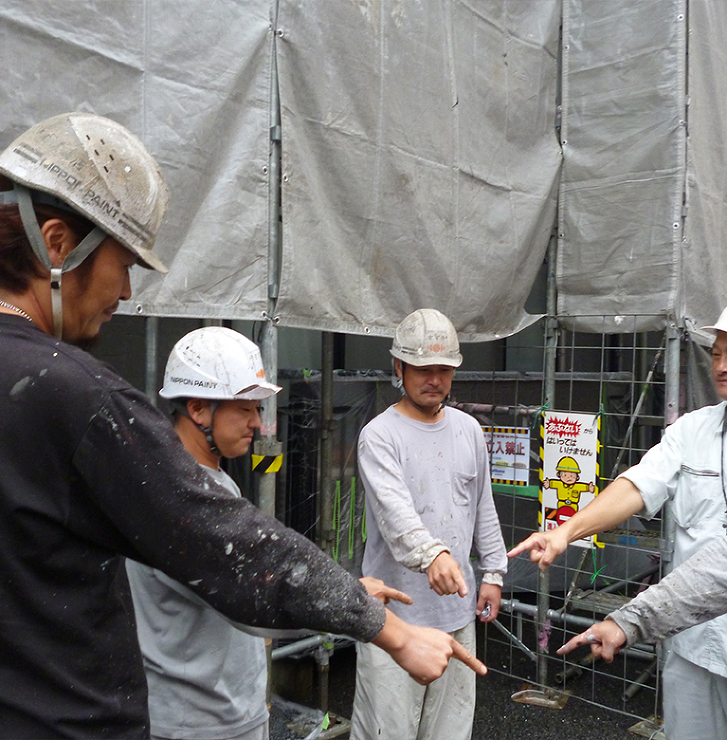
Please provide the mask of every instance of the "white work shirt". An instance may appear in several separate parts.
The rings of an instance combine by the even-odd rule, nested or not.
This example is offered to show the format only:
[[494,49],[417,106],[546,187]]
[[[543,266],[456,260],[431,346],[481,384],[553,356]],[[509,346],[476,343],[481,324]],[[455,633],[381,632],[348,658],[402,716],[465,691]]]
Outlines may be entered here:
[[[667,428],[661,442],[646,453],[640,463],[619,476],[629,479],[640,490],[645,506],[641,515],[651,519],[666,501],[670,499],[676,525],[673,567],[677,567],[714,538],[726,536],[727,511],[722,478],[722,463],[723,449],[722,428],[726,404],[723,402],[715,406],[705,407],[684,415]],[[727,677],[727,615],[691,628],[670,639],[669,647],[683,658],[716,674]]]
[[[388,607],[407,622],[451,632],[463,627],[473,620],[479,588],[470,559],[473,547],[486,580],[500,584],[507,567],[507,557],[492,494],[485,435],[474,417],[447,406],[443,420],[431,424],[409,419],[391,406],[367,425],[361,432],[358,449],[358,464],[365,490],[367,510],[367,538],[363,562],[363,575],[376,577],[410,595],[415,602],[411,607],[392,600]],[[462,569],[469,593],[464,599],[456,595],[440,596],[430,589],[426,570],[436,556],[447,549]]]

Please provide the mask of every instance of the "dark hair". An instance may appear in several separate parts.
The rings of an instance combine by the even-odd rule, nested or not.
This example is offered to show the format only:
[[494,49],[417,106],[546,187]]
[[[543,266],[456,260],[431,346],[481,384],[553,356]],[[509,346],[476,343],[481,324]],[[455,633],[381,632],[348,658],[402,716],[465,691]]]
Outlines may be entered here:
[[[27,236],[16,204],[0,205],[0,288],[16,293],[26,291],[32,277],[44,277],[45,270],[33,252]],[[79,242],[94,229],[94,224],[79,214],[42,204],[36,204],[34,208],[40,226],[52,218],[58,218],[67,224]],[[87,263],[86,269],[91,267],[95,251],[76,269],[80,269]]]

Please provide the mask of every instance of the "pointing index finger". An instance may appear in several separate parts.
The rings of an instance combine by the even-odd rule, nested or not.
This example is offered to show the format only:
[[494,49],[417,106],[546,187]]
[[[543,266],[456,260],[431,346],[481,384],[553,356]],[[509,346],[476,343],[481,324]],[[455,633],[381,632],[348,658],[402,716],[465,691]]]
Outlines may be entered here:
[[403,603],[409,605],[413,604],[413,599],[407,594],[397,589],[391,588],[387,595],[391,600],[395,600]]
[[600,643],[600,640],[593,634],[587,631],[575,636],[562,646],[556,651],[558,655],[564,655],[581,646],[598,642]]
[[509,559],[515,557],[526,549],[526,541],[523,541],[508,551],[507,555]]
[[544,543],[541,542],[538,536],[539,533],[534,533],[514,547],[506,554],[510,559],[524,552],[535,549],[544,549]]
[[484,675],[487,673],[487,669],[484,663],[483,663],[473,655],[460,643],[453,639],[453,646],[452,658],[458,659],[473,670],[480,675]]

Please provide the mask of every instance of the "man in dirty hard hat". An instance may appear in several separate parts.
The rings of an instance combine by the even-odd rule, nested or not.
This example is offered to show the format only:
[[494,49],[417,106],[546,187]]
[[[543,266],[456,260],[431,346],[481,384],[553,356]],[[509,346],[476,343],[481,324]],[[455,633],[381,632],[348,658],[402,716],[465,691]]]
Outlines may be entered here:
[[[544,569],[575,540],[613,528],[634,514],[651,519],[668,500],[675,520],[674,567],[678,566],[708,543],[725,537],[727,526],[727,486],[725,465],[727,433],[727,405],[724,401],[718,405],[701,408],[684,415],[666,429],[662,441],[647,452],[639,463],[622,474],[594,500],[561,526],[547,532],[534,533],[508,553],[513,557],[528,550],[531,560]],[[670,740],[698,740],[727,737],[727,617],[723,616],[685,631],[671,639],[662,678],[665,733]],[[715,325],[702,328],[714,336],[712,348],[712,377],[718,396],[727,401],[727,312],[725,308]]]
[[[361,433],[358,448],[358,464],[365,489],[368,533],[363,562],[363,574],[381,579],[413,596],[413,606],[392,607],[403,620],[448,631],[471,651],[475,650],[475,616],[486,622],[496,618],[500,606],[502,579],[507,567],[506,553],[492,495],[485,437],[475,418],[443,404],[450,392],[454,371],[462,362],[456,330],[447,317],[435,309],[420,309],[407,316],[396,329],[392,350],[395,373],[403,393],[401,400],[370,422]],[[358,646],[356,688],[351,729],[351,740],[467,740],[471,737],[476,682],[452,664],[441,678],[426,687],[417,684],[382,652]],[[473,544],[483,576],[478,586],[470,559]]]
[[[267,679],[267,658],[263,637],[250,635],[233,625],[186,586],[154,568],[130,560],[126,562],[149,691],[149,708],[152,738],[215,740],[224,737],[239,740],[268,740]],[[171,402],[175,430],[186,449],[207,472],[236,499],[242,496],[235,482],[220,466],[222,458],[232,459],[245,455],[260,424],[259,403],[280,391],[280,387],[266,380],[259,348],[242,334],[225,327],[212,326],[194,330],[177,341],[169,356],[160,395]]]
[[80,737],[143,738],[149,735],[146,684],[122,555],[159,569],[238,622],[276,628],[304,628],[344,634],[382,646],[418,680],[427,683],[440,676],[453,654],[483,674],[486,668],[445,632],[411,627],[366,593],[365,588],[307,540],[233,495],[203,470],[184,448],[168,420],[146,398],[105,365],[74,345],[94,338],[122,301],[131,298],[129,271],[133,265],[166,270],[152,248],[168,202],[167,188],[156,162],[137,138],[113,120],[91,114],[71,113],[49,118],[24,132],[0,154],[0,636],[0,738]]
[[[186,586],[151,567],[128,559],[126,564],[149,692],[149,708],[152,739],[192,740],[268,740],[267,659],[263,637],[248,633],[251,628],[230,622]],[[260,402],[282,390],[266,380],[259,347],[241,334],[225,327],[212,326],[193,330],[174,345],[167,362],[161,396],[171,403],[175,430],[185,448],[211,477],[236,498],[242,497],[238,486],[220,466],[222,459],[235,459],[246,453],[260,424]],[[408,597],[374,579],[365,579],[366,589],[386,604],[392,598],[409,603]]]

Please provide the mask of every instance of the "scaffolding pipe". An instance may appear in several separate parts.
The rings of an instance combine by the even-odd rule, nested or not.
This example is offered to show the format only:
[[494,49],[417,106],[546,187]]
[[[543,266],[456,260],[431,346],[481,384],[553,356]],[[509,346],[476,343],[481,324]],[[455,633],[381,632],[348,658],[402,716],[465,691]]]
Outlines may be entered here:
[[611,593],[628,586],[628,585],[637,583],[659,572],[660,568],[659,564],[656,564],[628,578],[617,581],[602,588],[598,589],[598,593]]
[[158,398],[157,367],[158,345],[158,328],[159,322],[157,316],[150,316],[145,318],[145,347],[146,351],[145,366],[145,392],[147,396],[156,407]]
[[332,635],[317,634],[289,644],[284,646],[273,649],[271,657],[273,661],[289,657],[312,650],[322,645],[324,641],[332,641]]
[[[593,589],[598,593],[611,593],[627,587],[632,584],[640,582],[660,571],[660,564],[655,564],[631,577],[625,578],[598,589]],[[558,610],[562,612],[569,607],[572,599],[572,595],[576,588],[579,576],[584,573],[583,568],[585,557],[591,550],[584,549],[584,553],[580,561],[568,592],[565,597],[563,606]]]
[[[681,340],[679,329],[673,317],[668,317],[666,333],[665,379],[665,426],[671,425],[678,417],[680,410],[679,400],[680,396]],[[671,568],[673,557],[676,525],[671,501],[667,501],[664,508],[664,534],[661,549],[661,558],[667,573]]]
[[[278,289],[279,256],[281,237],[281,195],[280,191],[281,177],[281,127],[278,72],[276,58],[277,19],[272,40],[273,46],[270,91],[270,145],[268,165],[268,196],[269,208],[268,231],[268,282],[267,307],[260,335],[261,354],[268,382],[276,383],[278,372],[278,353],[277,318],[275,314]],[[255,442],[254,451],[256,455],[276,457],[282,454],[282,446],[277,439],[277,400],[274,394],[268,398],[262,408],[260,438]],[[262,473],[259,479],[258,494],[258,508],[271,516],[275,516],[275,499],[276,473]]]
[[654,360],[645,380],[637,403],[631,415],[628,428],[624,436],[622,445],[611,471],[610,476],[612,480],[616,478],[623,456],[626,451],[626,446],[629,442],[635,425],[640,413],[647,394],[650,389],[654,374],[663,353],[663,344],[656,354]]
[[[557,235],[553,233],[548,244],[547,263],[547,294],[544,363],[544,407],[555,408],[555,380],[558,331],[555,270],[557,250]],[[544,687],[548,687],[548,650],[550,591],[550,572],[547,568],[538,572],[538,585],[536,619],[537,649],[537,683]]]
[[670,317],[667,324],[665,368],[665,426],[672,424],[679,417],[680,377],[680,352],[681,346],[680,333],[674,319]]
[[[545,618],[554,623],[560,624],[566,627],[575,627],[581,630],[594,626],[594,619],[571,614],[564,614],[556,610],[548,609],[545,614]],[[539,616],[538,605],[529,604],[513,599],[506,599],[501,602],[500,611],[515,614],[521,613],[531,617]],[[653,658],[655,651],[655,647],[647,644],[622,648],[620,652],[637,657],[646,657]],[[538,656],[539,660],[541,655],[539,650]]]
[[320,487],[318,499],[318,542],[321,549],[330,554],[330,544],[333,540],[333,503],[331,495],[332,489],[333,429],[333,375],[334,335],[330,332],[322,332],[321,388],[320,445]]

